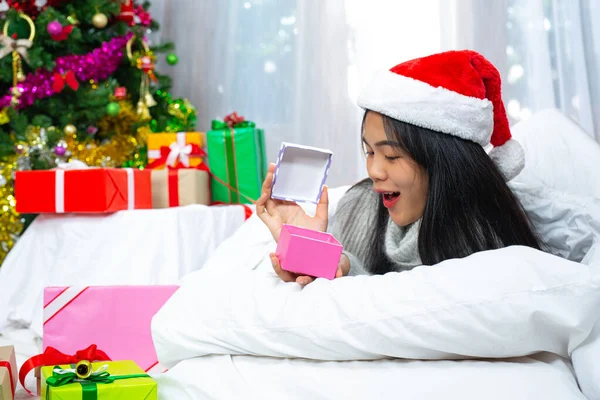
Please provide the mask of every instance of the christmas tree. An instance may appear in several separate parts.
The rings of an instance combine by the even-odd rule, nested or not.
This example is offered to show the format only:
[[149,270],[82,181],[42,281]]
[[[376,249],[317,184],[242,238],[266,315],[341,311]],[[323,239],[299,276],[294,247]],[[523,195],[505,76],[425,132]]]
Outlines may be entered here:
[[[174,99],[169,92],[171,82],[168,76],[161,74],[154,68],[158,53],[166,53],[174,49],[171,43],[150,47],[146,34],[159,28],[149,13],[149,2],[137,3],[132,0],[49,0],[41,7],[33,0],[7,0],[9,8],[0,18],[0,164],[0,265],[12,246],[34,216],[18,215],[15,210],[14,171],[20,170],[56,168],[60,163],[78,160],[90,166],[143,168],[146,164],[146,137],[153,132],[172,132],[193,130],[195,126],[195,110],[186,99]],[[166,61],[173,66],[178,58],[171,53],[166,55]]]

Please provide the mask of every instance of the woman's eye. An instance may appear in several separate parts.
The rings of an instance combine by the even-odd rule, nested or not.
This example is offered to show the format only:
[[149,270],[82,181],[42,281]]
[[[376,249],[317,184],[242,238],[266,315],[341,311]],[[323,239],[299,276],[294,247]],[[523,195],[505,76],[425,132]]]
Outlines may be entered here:
[[396,160],[400,158],[399,156],[386,156],[385,158],[387,159],[385,160],[392,161]]

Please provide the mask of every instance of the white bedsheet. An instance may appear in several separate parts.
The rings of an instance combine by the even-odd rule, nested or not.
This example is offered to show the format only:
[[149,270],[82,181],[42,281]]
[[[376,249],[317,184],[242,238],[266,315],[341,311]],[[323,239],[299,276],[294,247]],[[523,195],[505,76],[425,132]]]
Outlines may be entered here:
[[51,285],[176,284],[184,275],[201,268],[221,242],[232,235],[245,221],[245,212],[243,206],[225,206],[211,207],[197,205],[184,207],[155,210],[139,210],[118,212],[107,216],[69,215],[44,215],[36,219],[11,251],[0,269],[0,334],[8,327],[31,327],[38,336],[42,336],[42,303],[43,287]]
[[[547,400],[585,400],[584,396],[580,393],[570,363],[562,358],[547,353],[534,356],[509,359],[498,361],[424,361],[392,360],[337,362],[324,362],[296,359],[277,359],[243,356],[209,356],[183,361],[166,373],[155,376],[159,387],[159,400],[246,399],[359,399],[374,398],[384,400],[402,398],[426,400],[430,399],[459,400],[481,399],[500,400],[542,399]],[[16,346],[18,368],[29,357],[41,352],[41,343],[34,333],[26,329],[16,330],[8,328],[0,338],[0,346],[11,344]],[[15,400],[39,400],[38,396],[31,397],[19,384]],[[35,388],[34,373],[30,373],[26,382],[29,389]]]
[[208,356],[183,361],[165,374],[158,377],[160,400],[258,399],[304,399],[319,400],[357,399],[482,400],[529,400],[533,399],[556,400],[566,400],[587,399],[580,393],[568,362],[556,356],[545,354],[535,356],[497,361],[418,361],[394,360],[330,362],[289,359],[282,360],[248,356]]

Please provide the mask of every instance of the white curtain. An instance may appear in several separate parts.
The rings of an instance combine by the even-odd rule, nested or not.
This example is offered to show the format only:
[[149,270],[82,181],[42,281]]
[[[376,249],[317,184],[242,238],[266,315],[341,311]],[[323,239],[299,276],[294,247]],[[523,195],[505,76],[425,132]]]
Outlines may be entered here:
[[367,175],[360,145],[360,123],[363,113],[356,105],[357,94],[376,70],[390,67],[402,61],[444,50],[469,48],[480,52],[494,63],[502,73],[504,100],[512,123],[528,118],[535,111],[555,107],[579,122],[590,135],[600,138],[600,58],[600,2],[593,0],[227,0],[153,0],[151,11],[163,28],[151,38],[157,41],[175,41],[180,62],[176,67],[159,66],[174,77],[174,93],[191,99],[198,109],[199,129],[208,130],[212,118],[220,118],[234,110],[266,129],[268,156],[273,161],[282,140],[332,149],[335,154],[329,181],[330,186],[352,183]]
[[600,72],[600,3],[596,0],[508,0],[507,15],[507,43],[506,52],[509,69],[507,75],[508,85],[505,91],[508,99],[508,111],[513,121],[527,119],[531,113],[544,108],[557,108],[577,122],[592,137],[600,142],[600,81],[598,76]]
[[150,37],[155,41],[174,41],[180,62],[172,68],[162,63],[158,66],[174,78],[173,94],[189,98],[198,110],[198,129],[207,130],[213,118],[221,118],[234,110],[266,129],[268,155],[271,160],[275,158],[281,142],[287,141],[331,149],[335,155],[328,181],[329,186],[350,184],[365,176],[366,172],[360,144],[360,125],[362,114],[355,101],[360,89],[375,70],[390,67],[404,60],[438,51],[440,47],[439,0],[410,1],[406,0],[268,0],[153,0],[150,11],[161,25],[161,30]]

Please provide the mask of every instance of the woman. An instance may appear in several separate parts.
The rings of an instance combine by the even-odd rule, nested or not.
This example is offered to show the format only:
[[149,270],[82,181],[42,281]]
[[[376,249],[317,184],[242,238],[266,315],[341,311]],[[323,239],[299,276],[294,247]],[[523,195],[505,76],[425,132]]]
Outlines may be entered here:
[[[495,67],[481,55],[472,51],[451,51],[405,62],[376,76],[359,98],[359,105],[366,110],[362,128],[362,140],[365,151],[369,178],[353,186],[341,199],[336,214],[336,224],[329,229],[345,248],[336,275],[383,274],[388,272],[408,270],[420,265],[433,265],[448,259],[465,257],[476,252],[516,245],[540,248],[540,244],[521,205],[506,183],[520,172],[524,165],[524,151],[512,138],[501,97],[500,76]],[[270,199],[270,190],[274,168],[272,164],[263,185],[263,193],[257,204],[257,212],[277,241],[283,223],[324,231],[328,228],[328,195],[325,187],[314,217],[308,216],[297,204]],[[295,275],[281,269],[276,256],[271,254],[274,269],[281,279],[307,285],[314,278]],[[492,145],[489,155],[483,148]]]

